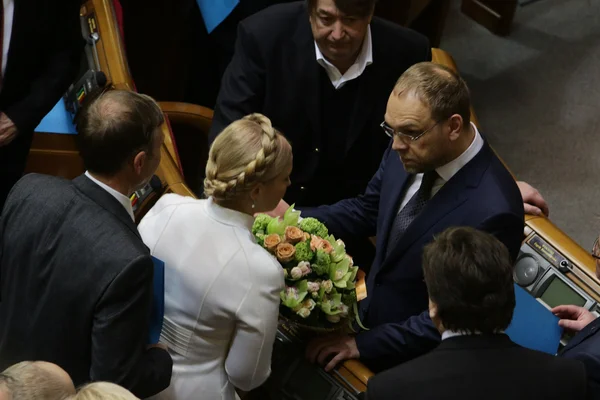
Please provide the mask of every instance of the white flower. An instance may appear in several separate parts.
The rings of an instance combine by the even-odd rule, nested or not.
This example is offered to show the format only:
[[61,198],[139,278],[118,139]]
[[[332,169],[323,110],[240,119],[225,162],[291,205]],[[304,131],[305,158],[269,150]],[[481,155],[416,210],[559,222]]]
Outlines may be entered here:
[[310,314],[310,310],[308,308],[304,308],[304,307],[297,311],[297,313],[298,315],[303,318],[307,318]]
[[320,286],[318,282],[308,282],[308,289],[307,289],[309,293],[319,292]]
[[302,272],[302,276],[308,275],[312,271],[310,267],[310,263],[309,263],[305,261],[301,261],[297,266]]
[[309,309],[309,311],[312,311],[316,305],[316,302],[311,299],[307,299],[303,301],[302,306],[305,308]]
[[294,279],[298,279],[302,277],[303,275],[302,271],[299,267],[295,267],[291,269],[290,274],[293,280]]
[[326,280],[321,282],[321,287],[324,288],[326,293],[330,293],[333,287],[333,284],[331,280]]
[[311,295],[314,299],[317,299],[319,295],[319,294],[318,292],[312,292]]

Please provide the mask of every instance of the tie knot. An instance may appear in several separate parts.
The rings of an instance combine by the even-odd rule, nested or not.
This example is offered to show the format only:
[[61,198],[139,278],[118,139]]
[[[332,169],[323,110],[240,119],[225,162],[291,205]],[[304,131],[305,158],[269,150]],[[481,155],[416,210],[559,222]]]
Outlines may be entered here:
[[435,169],[431,171],[428,171],[423,174],[422,183],[421,181],[420,189],[418,189],[422,191],[424,190],[428,192],[430,191],[433,186],[434,183],[439,176]]

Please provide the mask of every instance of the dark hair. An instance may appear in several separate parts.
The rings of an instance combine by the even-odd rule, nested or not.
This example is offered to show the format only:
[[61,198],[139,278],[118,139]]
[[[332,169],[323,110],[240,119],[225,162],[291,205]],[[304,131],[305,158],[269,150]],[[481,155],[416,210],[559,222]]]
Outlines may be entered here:
[[461,115],[465,127],[468,127],[470,122],[470,95],[468,87],[465,81],[454,71],[448,67],[430,62],[421,62],[412,66],[403,73],[397,82],[394,90],[397,95],[407,92],[413,91],[431,110],[432,118],[437,122],[442,121],[455,114]]
[[453,227],[436,236],[432,242],[425,246],[423,257],[423,271],[430,299],[437,307],[437,314],[445,329],[471,333],[476,332],[491,333],[506,329],[511,322],[515,303],[513,280],[513,268],[507,248],[497,239],[490,234],[467,227]]
[[89,171],[108,176],[116,174],[138,152],[145,151],[152,157],[152,148],[156,129],[161,126],[164,121],[164,116],[157,103],[149,96],[126,90],[109,90],[100,93],[85,103],[76,120],[77,125],[79,150],[85,166]]
[[[334,0],[335,6],[344,14],[348,16],[354,16],[364,18],[369,16],[373,13],[377,0]],[[308,8],[311,13],[315,11],[317,6],[318,0],[307,0]]]

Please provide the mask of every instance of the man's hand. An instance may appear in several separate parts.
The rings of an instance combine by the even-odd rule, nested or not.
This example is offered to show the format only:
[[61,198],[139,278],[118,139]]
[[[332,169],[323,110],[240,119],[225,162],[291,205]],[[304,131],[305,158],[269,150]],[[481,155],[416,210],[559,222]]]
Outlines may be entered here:
[[565,329],[577,332],[581,331],[583,328],[596,319],[596,316],[589,311],[582,307],[571,305],[563,305],[552,308],[553,314],[560,318],[559,325]]
[[13,141],[16,137],[18,132],[16,126],[8,116],[4,113],[0,113],[0,147],[6,146]]
[[157,344],[152,344],[147,346],[147,350],[148,350],[152,348],[157,348],[162,349],[166,351],[168,351],[168,346],[162,343],[155,343]]
[[282,217],[289,207],[289,204],[282,199],[281,199],[279,203],[276,207],[276,208],[270,211],[265,213],[266,214],[272,217]]
[[325,371],[329,372],[340,362],[346,360],[359,358],[360,356],[354,337],[347,335],[340,336],[336,334],[316,339],[310,342],[307,348],[306,353],[307,359],[312,362],[316,362],[321,365],[324,365],[328,358],[333,357],[325,366]]
[[517,181],[518,186],[524,203],[524,207],[525,213],[533,215],[542,216],[542,215],[549,216],[549,210],[548,206],[546,202],[537,189],[533,188],[532,186],[525,182],[521,181]]

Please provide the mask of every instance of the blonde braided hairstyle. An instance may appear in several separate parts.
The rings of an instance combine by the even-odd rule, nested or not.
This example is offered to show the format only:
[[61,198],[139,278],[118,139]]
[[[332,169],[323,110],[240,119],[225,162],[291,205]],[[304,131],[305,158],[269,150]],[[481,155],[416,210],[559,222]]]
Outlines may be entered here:
[[254,113],[232,123],[223,130],[217,137],[210,148],[204,183],[204,190],[206,197],[211,196],[218,200],[231,200],[243,193],[248,193],[257,183],[265,183],[277,177],[292,160],[292,153],[290,144],[281,133],[274,129],[269,118],[259,113]]

